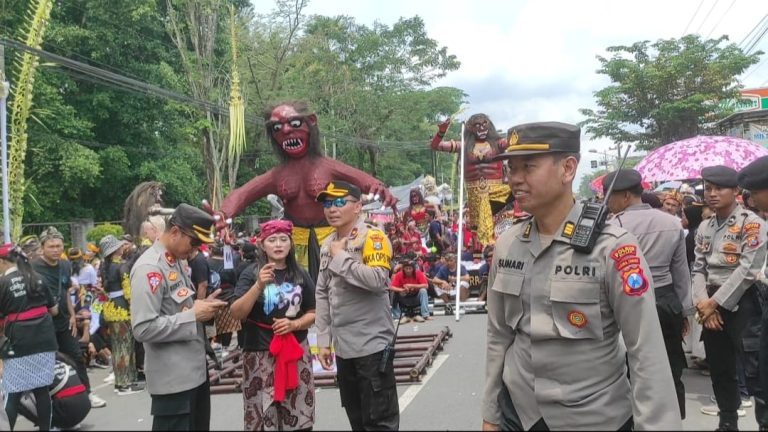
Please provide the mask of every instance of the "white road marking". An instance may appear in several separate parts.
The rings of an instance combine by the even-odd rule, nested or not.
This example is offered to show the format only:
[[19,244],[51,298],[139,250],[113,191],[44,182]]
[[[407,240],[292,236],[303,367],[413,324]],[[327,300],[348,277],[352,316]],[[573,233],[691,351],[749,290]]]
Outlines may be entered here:
[[400,413],[401,415],[409,404],[414,400],[417,395],[426,385],[449,356],[448,354],[438,354],[435,358],[425,377],[420,384],[411,385],[402,395],[398,400]]

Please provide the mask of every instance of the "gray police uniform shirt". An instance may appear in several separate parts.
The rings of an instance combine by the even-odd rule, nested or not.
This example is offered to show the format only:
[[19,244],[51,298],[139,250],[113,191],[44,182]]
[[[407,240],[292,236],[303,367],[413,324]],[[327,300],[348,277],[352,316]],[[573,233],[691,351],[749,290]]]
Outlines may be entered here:
[[691,276],[687,260],[685,240],[685,234],[680,221],[677,217],[653,208],[647,204],[634,205],[615,215],[610,221],[632,233],[638,240],[651,272],[655,288],[672,285],[677,296],[683,306],[683,316],[693,315],[695,311],[692,299]]
[[707,286],[719,287],[712,297],[722,307],[731,311],[735,310],[742,296],[758,277],[766,258],[766,223],[756,214],[738,204],[731,214],[719,226],[716,216],[702,222],[696,234],[695,259],[692,272],[694,296],[696,302],[708,298]]
[[391,316],[391,305],[389,296],[391,245],[384,232],[359,221],[349,235],[347,250],[339,253],[332,258],[330,254],[330,243],[338,238],[335,233],[328,237],[321,248],[319,273],[316,288],[316,322],[318,347],[330,347],[332,339],[336,355],[346,359],[362,357],[381,351],[393,340],[395,330]]
[[145,370],[149,394],[173,394],[197,387],[205,382],[207,370],[203,327],[196,321],[193,309],[195,294],[192,283],[188,276],[186,266],[172,256],[160,242],[156,242],[136,262],[131,271],[131,318],[134,338],[145,345]]
[[[673,382],[657,314],[652,283],[648,267],[635,237],[622,228],[608,224],[598,238],[594,250],[588,254],[576,252],[569,245],[582,206],[576,203],[549,246],[543,247],[533,219],[506,232],[497,240],[494,258],[489,275],[486,379],[482,415],[489,423],[500,424],[501,416],[498,399],[502,384],[506,386],[523,426],[527,430],[542,417],[551,429],[592,430],[616,430],[633,416],[636,429],[678,430],[682,428]],[[626,379],[626,352],[633,381]],[[625,347],[619,342],[622,334]]]

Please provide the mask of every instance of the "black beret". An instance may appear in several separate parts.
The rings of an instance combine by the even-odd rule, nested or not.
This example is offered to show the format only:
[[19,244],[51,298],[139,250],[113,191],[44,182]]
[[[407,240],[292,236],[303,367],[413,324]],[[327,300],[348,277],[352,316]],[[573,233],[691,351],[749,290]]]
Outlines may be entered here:
[[738,183],[740,187],[750,190],[761,190],[768,189],[768,156],[763,156],[753,161],[743,168],[738,174]]
[[351,183],[338,180],[333,180],[326,185],[325,189],[318,194],[315,201],[321,202],[328,198],[339,198],[347,196],[351,196],[359,200],[362,194],[359,187]]
[[622,191],[634,188],[642,183],[642,177],[640,173],[633,169],[623,169],[611,172],[603,178],[603,192],[606,193],[610,186],[611,182],[615,179],[613,190],[618,191]]
[[169,224],[176,226],[189,236],[200,240],[201,242],[210,244],[214,242],[214,235],[215,231],[214,227],[215,221],[213,216],[200,209],[187,204],[181,203],[174,211],[169,220]]
[[534,154],[560,152],[578,153],[580,149],[580,139],[581,131],[578,126],[557,122],[538,122],[524,124],[509,128],[507,138],[508,146],[505,152],[495,157],[494,160],[505,159],[510,157]]
[[701,170],[702,179],[710,183],[723,187],[734,188],[738,186],[738,174],[735,169],[721,165],[706,167]]
[[662,207],[662,204],[659,198],[655,193],[649,192],[643,192],[641,196],[641,201],[645,204],[649,204],[653,208],[657,209]]

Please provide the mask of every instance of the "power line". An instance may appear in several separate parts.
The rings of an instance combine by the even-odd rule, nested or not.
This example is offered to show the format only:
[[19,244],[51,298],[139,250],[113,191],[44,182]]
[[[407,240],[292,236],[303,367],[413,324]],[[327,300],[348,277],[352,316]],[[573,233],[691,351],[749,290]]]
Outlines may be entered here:
[[715,0],[715,1],[712,6],[707,13],[697,29],[696,32],[698,34],[706,21],[719,2],[719,0]]
[[758,35],[754,41],[745,51],[746,54],[750,54],[753,50],[767,33],[768,33],[768,22],[767,20],[765,26],[764,24],[764,29],[761,31],[763,32]]
[[736,0],[732,0],[732,1],[726,10],[720,17],[720,18],[716,23],[714,26],[707,35],[706,38],[709,39],[712,34],[715,30],[720,24],[736,2]]
[[744,38],[739,42],[738,46],[742,48],[746,46],[745,43],[753,34],[759,28],[760,28],[764,21],[768,20],[768,14],[767,14],[762,17]]
[[704,2],[704,0],[701,0],[693,15],[686,26],[681,36],[685,36],[688,30],[688,29],[694,20],[698,13]]
[[[229,109],[213,103],[197,99],[147,83],[130,78],[39,49],[33,48],[19,42],[0,37],[0,44],[45,58],[67,69],[61,71],[68,74],[74,78],[105,86],[170,100],[197,107],[223,117],[229,117]],[[423,144],[428,141],[429,137],[422,141],[407,141],[375,140],[337,135],[325,135],[342,142],[355,144],[375,146],[379,149],[384,148],[399,149],[411,149],[426,148]],[[263,124],[264,120],[260,117],[252,117],[251,120],[258,124]]]
[[[136,79],[141,79],[137,76],[129,73],[116,67],[105,64],[93,59],[80,54],[70,49],[63,48],[62,46],[54,43],[48,38],[43,41],[43,45],[49,45],[67,53],[68,55],[78,57],[84,61],[94,63],[107,70],[124,75],[128,77]],[[27,18],[14,12],[10,13],[23,22]]]
[[161,87],[136,80],[64,57],[5,38],[0,38],[0,44],[29,53],[54,62],[62,66],[111,83],[125,89],[153,96],[157,96],[198,107],[224,117],[229,117],[229,110],[213,103],[193,98]]
[[747,52],[754,47],[761,37],[761,33],[768,27],[768,13],[765,19],[761,20],[758,27],[755,28],[754,31],[749,39],[747,39],[743,46],[739,45],[744,52]]

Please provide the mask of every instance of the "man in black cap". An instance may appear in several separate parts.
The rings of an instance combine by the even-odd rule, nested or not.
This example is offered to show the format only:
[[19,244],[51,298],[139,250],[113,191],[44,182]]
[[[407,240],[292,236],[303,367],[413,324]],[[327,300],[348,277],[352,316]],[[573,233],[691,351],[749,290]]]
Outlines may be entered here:
[[[746,166],[739,172],[738,177],[739,186],[749,191],[754,204],[758,210],[764,213],[768,211],[768,155],[755,160]],[[758,276],[759,283],[757,287],[763,298],[761,312],[762,312],[760,340],[759,359],[760,390],[763,392],[762,396],[756,396],[756,401],[759,399],[765,402],[768,397],[765,393],[768,388],[768,302],[766,298],[768,293],[768,281],[764,272],[761,272]]]
[[762,428],[768,428],[768,409],[760,396],[756,354],[758,345],[760,308],[754,284],[766,258],[766,225],[759,216],[741,206],[736,200],[738,193],[738,173],[725,165],[702,168],[706,203],[714,210],[715,215],[699,226],[696,237],[695,259],[692,271],[694,300],[696,305],[698,318],[704,327],[702,334],[714,392],[719,412],[719,430],[736,430],[741,400],[737,383],[736,358],[741,360],[746,378],[747,390],[750,395],[757,395],[755,414],[758,425]]
[[746,166],[738,173],[738,178],[739,186],[749,191],[752,199],[759,210],[764,212],[768,210],[768,155],[757,159]]
[[604,195],[615,178],[613,191],[607,202],[608,207],[613,215],[611,222],[625,229],[636,236],[650,268],[653,281],[656,305],[667,354],[676,390],[681,419],[685,419],[685,389],[681,378],[684,369],[687,365],[681,340],[689,331],[687,316],[692,316],[695,311],[691,294],[691,281],[686,252],[685,235],[680,220],[668,213],[657,210],[642,202],[643,187],[641,173],[632,169],[623,169],[607,174],[603,181]]
[[152,398],[153,430],[209,430],[210,418],[210,390],[208,378],[205,346],[206,342],[202,323],[213,318],[216,312],[228,304],[216,298],[218,290],[204,300],[195,300],[195,291],[187,272],[188,268],[186,260],[192,252],[204,243],[211,244],[214,240],[214,218],[204,211],[186,204],[180,204],[171,216],[161,237],[137,261],[131,271],[131,283],[132,291],[131,314],[134,337],[145,346],[145,371],[147,386]]
[[384,232],[363,222],[361,191],[355,184],[335,180],[328,183],[315,199],[322,204],[327,221],[336,231],[326,239],[321,248],[319,272],[316,287],[316,318],[318,358],[323,368],[330,371],[334,362],[331,352],[331,342],[335,349],[338,382],[341,401],[353,430],[399,430],[399,410],[393,362],[393,353],[390,349],[395,337],[395,330],[391,316],[391,301],[389,295],[389,275],[391,267],[392,247]]
[[[508,133],[509,148],[499,157],[507,160],[509,184],[520,207],[532,215],[532,219],[506,230],[497,240],[488,281],[487,307],[488,313],[486,381],[482,412],[484,429],[491,430],[517,423],[525,430],[572,429],[627,430],[631,428],[672,430],[683,428],[679,413],[675,408],[675,393],[656,309],[650,270],[635,237],[617,225],[607,224],[599,234],[591,253],[578,252],[570,244],[582,211],[582,205],[574,203],[572,185],[579,162],[580,129],[573,125],[551,122],[526,124],[511,128]],[[617,379],[625,374],[627,353],[632,380]]]

